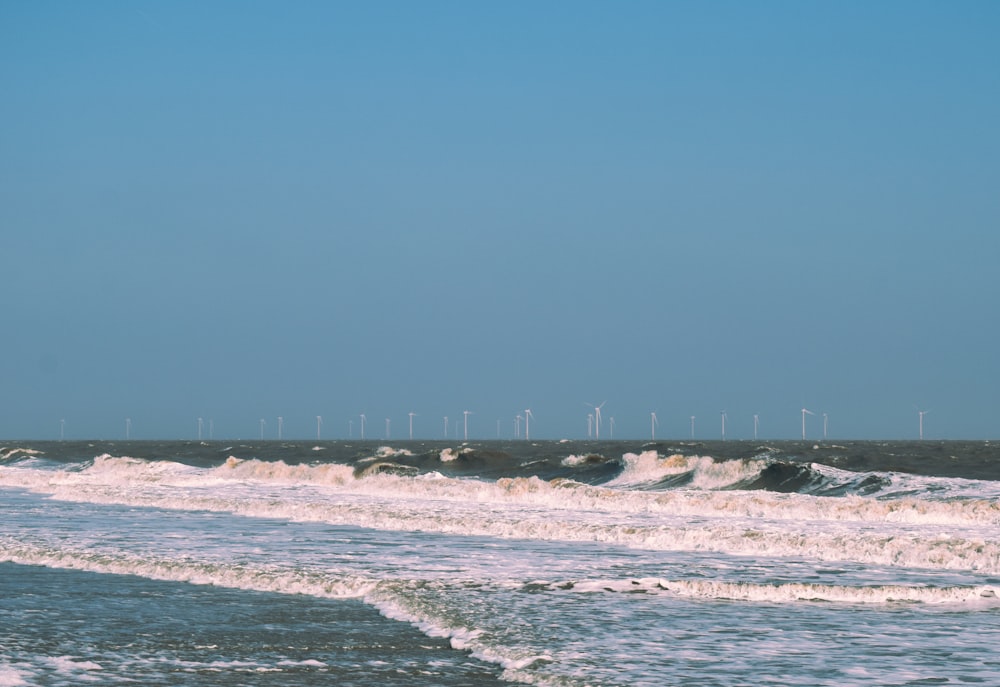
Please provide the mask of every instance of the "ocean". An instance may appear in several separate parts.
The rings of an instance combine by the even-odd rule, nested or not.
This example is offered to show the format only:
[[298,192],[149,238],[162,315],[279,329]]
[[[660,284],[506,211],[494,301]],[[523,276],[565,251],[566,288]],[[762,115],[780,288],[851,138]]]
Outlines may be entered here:
[[511,441],[504,442],[340,441],[244,442],[21,442],[0,447],[0,687],[82,685],[388,685],[719,686],[1000,684],[1000,447],[989,442]]

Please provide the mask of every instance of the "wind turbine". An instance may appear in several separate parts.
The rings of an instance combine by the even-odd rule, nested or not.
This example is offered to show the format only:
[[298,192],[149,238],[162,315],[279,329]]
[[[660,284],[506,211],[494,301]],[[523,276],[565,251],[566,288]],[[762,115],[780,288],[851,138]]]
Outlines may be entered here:
[[726,439],[726,421],[727,415],[726,411],[721,411],[721,432],[722,440],[725,441]]
[[465,410],[463,411],[464,421],[464,440],[467,441],[468,439],[468,415],[473,414],[472,411]]
[[600,440],[601,414],[601,409],[607,403],[604,400],[601,404],[597,405],[585,403],[594,409],[595,425],[594,423],[595,432],[594,436],[595,440]]
[[515,438],[520,438],[520,427],[523,416],[519,414],[515,418],[514,423],[515,421]]
[[409,417],[409,439],[412,440],[413,438],[413,417],[417,414],[412,411],[408,413]]
[[131,422],[131,418],[126,418],[125,421],[125,435],[126,440],[130,439]]
[[364,440],[365,438],[365,428],[366,416],[363,412],[361,415],[360,413],[361,429],[361,439]]
[[387,440],[391,438],[390,427],[390,419],[386,417],[385,422],[385,436],[386,440]]
[[283,417],[279,416],[277,419],[278,423],[277,432],[277,436],[278,440],[282,440],[283,421]]
[[61,419],[60,422],[60,440],[64,440],[65,436],[65,419]]
[[530,440],[530,429],[529,425],[530,421],[533,417],[533,412],[529,409],[525,409],[525,439],[526,441]]
[[651,440],[655,440],[655,432],[658,425],[658,421],[657,416],[655,412],[650,412],[651,424]]
[[265,420],[266,419],[262,418],[259,420],[260,428],[260,439],[263,440],[264,438],[264,432]]
[[919,440],[923,441],[923,423],[924,417],[929,411],[918,410],[919,424]]
[[802,426],[802,440],[804,441],[806,438],[806,415],[816,415],[812,412],[803,407],[801,410]]
[[317,440],[320,440],[321,438],[322,416],[318,415],[316,416],[317,424]]
[[444,426],[444,438],[447,439],[448,437],[448,430],[449,420],[448,416],[443,416]]
[[758,438],[759,420],[759,414],[753,414],[754,426],[754,438],[755,442]]
[[693,415],[691,416],[690,417],[690,429],[691,439],[694,439],[695,435],[695,416]]

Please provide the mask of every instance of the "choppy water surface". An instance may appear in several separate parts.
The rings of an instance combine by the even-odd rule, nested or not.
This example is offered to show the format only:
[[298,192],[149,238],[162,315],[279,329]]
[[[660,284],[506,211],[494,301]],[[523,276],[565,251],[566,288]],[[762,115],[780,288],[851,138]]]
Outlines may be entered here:
[[348,442],[235,445],[187,442],[97,444],[50,442],[0,448],[0,685],[57,685],[89,682],[211,685],[402,684],[683,685],[1000,684],[1000,663],[993,648],[1000,639],[1000,483],[992,479],[994,448],[985,442],[922,444],[856,443],[842,446],[722,444],[400,443],[392,447]]

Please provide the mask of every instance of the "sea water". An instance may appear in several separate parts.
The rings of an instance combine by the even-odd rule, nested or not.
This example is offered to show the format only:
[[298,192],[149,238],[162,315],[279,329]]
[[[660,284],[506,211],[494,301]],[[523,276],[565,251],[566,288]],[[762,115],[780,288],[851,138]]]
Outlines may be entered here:
[[983,443],[945,445],[940,470],[921,445],[864,444],[813,451],[797,444],[785,446],[534,442],[467,444],[405,442],[393,447],[358,442],[225,444],[211,442],[23,443],[0,450],[0,685],[142,684],[147,685],[496,685],[851,685],[1000,684],[1000,486],[982,460],[993,448]]

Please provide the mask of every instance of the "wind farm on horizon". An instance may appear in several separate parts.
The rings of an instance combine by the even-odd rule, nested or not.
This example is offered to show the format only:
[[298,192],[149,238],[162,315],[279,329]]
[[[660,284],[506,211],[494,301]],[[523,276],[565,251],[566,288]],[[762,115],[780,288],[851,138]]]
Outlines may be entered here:
[[[732,437],[729,411],[719,411],[718,432],[700,431],[696,414],[678,418],[664,428],[656,410],[648,411],[648,434],[636,430],[635,417],[629,419],[633,431],[625,436],[616,436],[616,429],[620,425],[615,416],[609,416],[606,423],[603,411],[608,402],[604,400],[599,403],[583,402],[590,411],[585,416],[585,432],[582,421],[580,434],[547,432],[543,421],[541,436],[536,430],[535,440],[601,441],[672,440],[706,441],[749,440],[806,440],[830,441],[830,412],[818,413],[803,406],[798,411],[798,436],[789,435],[787,419],[784,433],[763,434],[762,414],[758,412],[745,418],[745,434]],[[324,415],[313,415],[315,440],[359,440],[363,441],[494,440],[532,441],[533,424],[537,421],[531,408],[526,408],[514,413],[507,423],[502,417],[488,423],[493,431],[485,434],[474,425],[476,410],[460,410],[461,422],[453,421],[454,416],[442,415],[436,432],[419,424],[420,413],[412,410],[402,415],[408,421],[406,437],[392,438],[392,417],[384,417],[384,429],[376,434],[370,432],[367,413],[358,413],[347,418],[341,431],[327,432],[324,428]],[[311,437],[313,430],[307,434],[300,428],[291,436],[286,436],[284,415],[273,418],[273,423],[264,417],[258,418],[253,436],[258,440],[303,440]],[[250,433],[230,433],[217,437],[215,419],[199,416],[194,419],[192,434],[186,437],[181,432],[179,438],[193,438],[198,440],[239,439]],[[930,411],[917,408],[913,434],[909,436],[879,438],[898,440],[925,440],[925,419]],[[128,440],[138,439],[134,430],[141,427],[130,416],[125,418],[121,438]],[[67,439],[67,419],[58,420],[58,439]],[[821,419],[821,427],[811,426],[810,417]],[[853,440],[847,436],[839,436],[839,440]]]

